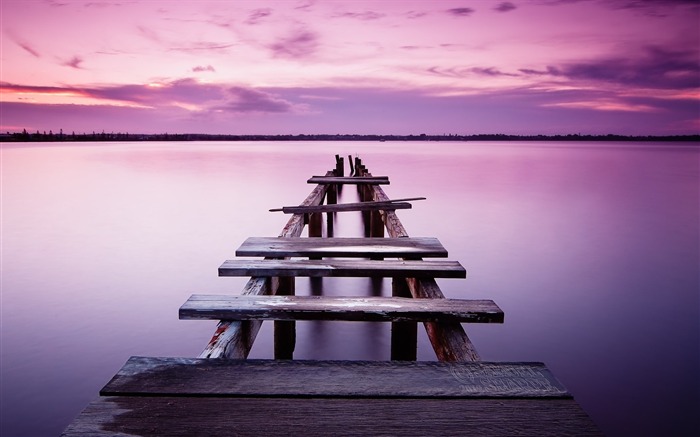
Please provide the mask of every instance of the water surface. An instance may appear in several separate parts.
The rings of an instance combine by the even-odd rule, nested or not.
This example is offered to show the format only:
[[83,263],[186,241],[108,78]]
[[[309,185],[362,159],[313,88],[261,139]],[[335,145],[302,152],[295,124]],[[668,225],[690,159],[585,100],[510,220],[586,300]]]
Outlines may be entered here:
[[[690,435],[700,430],[696,413],[700,410],[699,193],[699,150],[696,144],[606,143],[432,143],[409,142],[163,143],[2,144],[2,436],[58,435],[130,356],[198,356],[214,331],[215,321],[178,321],[177,309],[193,293],[239,293],[246,279],[217,277],[217,268],[247,236],[276,236],[289,218],[268,208],[298,204],[311,190],[305,179],[333,168],[335,154],[359,154],[374,175],[389,175],[392,183],[384,189],[391,198],[427,196],[399,215],[411,236],[436,236],[468,270],[467,280],[437,280],[447,297],[493,299],[507,314],[503,325],[466,326],[484,361],[544,361],[607,435]],[[389,359],[389,328],[387,324],[305,322],[298,325],[297,359]],[[324,279],[321,287],[298,279],[297,292],[345,295],[390,294],[390,282],[355,279]],[[362,221],[354,214],[343,214],[335,225],[336,236],[362,236]],[[272,358],[271,323],[263,325],[251,357]],[[436,359],[422,329],[419,335],[419,360]],[[356,191],[348,187],[342,193],[342,202],[357,201]]]

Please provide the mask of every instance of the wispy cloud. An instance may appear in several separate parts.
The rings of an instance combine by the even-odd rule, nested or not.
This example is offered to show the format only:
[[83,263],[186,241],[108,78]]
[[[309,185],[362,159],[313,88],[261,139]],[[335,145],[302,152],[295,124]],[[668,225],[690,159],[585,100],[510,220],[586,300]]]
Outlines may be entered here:
[[309,12],[315,4],[315,0],[302,0],[299,5],[294,8],[296,10],[304,11],[305,12]]
[[82,69],[84,68],[80,65],[83,63],[83,59],[78,56],[75,56],[70,59],[62,62],[61,65],[69,67],[76,69]]
[[314,54],[318,47],[318,35],[311,31],[306,29],[297,29],[285,36],[278,39],[267,47],[272,51],[274,57],[296,59],[307,58]]
[[427,69],[426,71],[431,74],[439,76],[461,78],[459,77],[478,76],[484,76],[495,77],[504,76],[515,77],[520,75],[516,73],[509,73],[501,71],[494,67],[476,67],[458,68],[454,67],[446,68],[442,68],[435,66]]
[[454,16],[460,17],[464,17],[469,16],[475,12],[475,10],[471,8],[467,7],[461,7],[457,8],[452,8],[447,10],[446,12]]
[[262,8],[252,11],[245,22],[246,24],[253,25],[259,24],[263,19],[271,15],[273,11],[269,8]]
[[499,4],[493,9],[499,12],[508,12],[513,10],[517,8],[513,3],[509,2],[503,2]]
[[215,109],[229,112],[240,113],[279,113],[292,112],[294,109],[294,105],[287,101],[276,97],[268,93],[261,91],[248,88],[238,87],[232,87],[227,90],[227,104],[215,108]]
[[37,58],[42,58],[39,52],[33,45],[28,42],[23,38],[17,35],[11,30],[6,30],[5,33],[8,38],[28,53]]
[[188,52],[224,52],[228,49],[235,46],[235,43],[226,43],[203,41],[193,42],[186,45],[173,45],[167,49],[171,51]]
[[164,38],[156,32],[145,26],[137,26],[137,29],[140,35],[150,41],[154,42],[165,49],[165,50],[177,52],[206,52],[221,53],[238,44],[229,42],[205,41],[189,41],[183,42],[177,41],[170,41]]
[[[121,102],[134,107],[161,108],[177,107],[197,112],[274,113],[294,112],[303,109],[304,105],[299,105],[268,92],[251,87],[233,86],[222,84],[205,84],[192,79],[183,79],[174,81],[157,82],[145,85],[122,85],[99,87],[43,87],[4,83],[0,83],[0,91],[10,94],[27,94],[63,97],[68,96],[80,97],[93,100],[93,104],[109,105],[113,102]],[[208,71],[208,66],[203,68]]]
[[214,72],[216,71],[213,66],[209,65],[205,66],[196,66],[192,68],[192,72]]
[[357,19],[363,21],[368,21],[377,20],[385,17],[386,14],[373,11],[366,11],[362,12],[345,12],[334,15],[334,17],[345,18]]
[[419,11],[410,11],[405,14],[407,18],[412,19],[416,19],[424,17],[428,15],[428,13],[427,12]]
[[639,57],[622,57],[606,58],[593,61],[574,63],[550,71],[555,74],[565,76],[571,79],[608,82],[628,86],[634,86],[667,89],[684,89],[700,87],[700,65],[698,61],[698,54],[693,50],[671,50],[652,46],[645,49]]

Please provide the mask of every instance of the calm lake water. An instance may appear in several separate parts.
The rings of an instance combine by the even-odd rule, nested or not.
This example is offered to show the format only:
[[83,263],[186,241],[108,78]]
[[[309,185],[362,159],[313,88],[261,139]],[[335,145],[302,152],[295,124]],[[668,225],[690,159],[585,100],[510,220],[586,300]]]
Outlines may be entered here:
[[[391,176],[386,193],[393,198],[424,196],[428,199],[398,213],[411,236],[436,236],[468,272],[467,280],[437,280],[447,297],[493,299],[507,314],[503,325],[466,326],[484,361],[544,361],[608,436],[699,435],[700,392],[699,187],[700,149],[697,144],[607,143],[380,143],[334,142],[186,143],[2,144],[2,436],[58,435],[131,355],[197,357],[214,332],[215,321],[178,321],[178,308],[193,293],[238,293],[246,281],[241,278],[217,278],[217,268],[249,236],[277,236],[289,217],[267,209],[300,203],[313,188],[305,180],[335,167],[334,154],[359,154],[373,174]],[[389,359],[389,328],[387,324],[299,322],[296,359]],[[344,295],[390,294],[390,282],[373,283],[365,278],[323,281],[323,293]],[[362,236],[359,213],[339,215],[335,236]],[[253,358],[272,358],[271,323],[264,324],[252,353]],[[419,336],[419,360],[436,359],[422,328]],[[357,201],[356,191],[346,186],[341,202]],[[308,280],[297,281],[297,294],[310,293]]]

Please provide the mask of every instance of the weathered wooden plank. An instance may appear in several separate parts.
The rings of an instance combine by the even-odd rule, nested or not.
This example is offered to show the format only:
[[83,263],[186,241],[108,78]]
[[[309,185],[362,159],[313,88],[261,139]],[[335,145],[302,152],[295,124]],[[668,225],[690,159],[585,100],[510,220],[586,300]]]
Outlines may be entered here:
[[243,296],[221,295],[192,295],[179,310],[180,319],[264,320],[327,320],[350,321],[446,321],[468,323],[503,323],[503,311],[491,300],[437,299],[418,299],[399,297],[345,297],[323,296]]
[[256,436],[286,437],[291,435],[316,436],[403,436],[408,437],[441,436],[471,436],[490,437],[515,436],[569,437],[603,436],[601,432],[573,399],[350,399],[301,398],[297,399],[261,398],[123,397],[102,397],[89,405],[77,420],[70,425],[61,436],[67,437],[166,436],[178,437],[203,436]]
[[377,184],[390,184],[389,180],[387,176],[363,177],[338,177],[318,176],[314,176],[307,180],[307,183],[312,184],[326,184],[345,185],[343,184],[362,185],[369,184],[373,185]]
[[354,257],[369,258],[375,256],[392,257],[447,257],[448,253],[438,239],[430,237],[398,238],[361,238],[343,237],[316,239],[299,238],[250,237],[235,251],[236,256],[289,257]]
[[511,398],[564,398],[572,396],[542,363],[487,363],[459,363],[386,361],[226,360],[211,360],[188,358],[131,357],[123,367],[100,392],[102,396],[127,395],[257,396],[304,397],[356,397],[479,398],[488,397]]
[[265,260],[235,259],[225,261],[219,268],[219,276],[276,276],[327,277],[419,277],[462,278],[466,277],[466,271],[458,261],[437,260],[433,261],[391,260],[376,261],[372,260],[347,260],[343,259],[321,260],[279,260],[273,259]]
[[361,202],[359,203],[332,204],[313,206],[287,206],[280,208],[275,208],[268,210],[271,212],[282,212],[286,214],[299,214],[316,213],[339,212],[351,212],[362,211],[383,210],[412,209],[412,204],[405,202]]

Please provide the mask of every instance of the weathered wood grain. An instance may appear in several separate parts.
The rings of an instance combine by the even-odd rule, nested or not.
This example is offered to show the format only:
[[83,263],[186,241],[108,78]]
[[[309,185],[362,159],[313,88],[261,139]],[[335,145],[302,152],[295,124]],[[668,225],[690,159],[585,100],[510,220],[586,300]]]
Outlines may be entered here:
[[235,259],[225,261],[219,268],[219,276],[274,276],[325,277],[417,277],[462,278],[466,277],[466,271],[458,261],[437,260],[433,261],[393,260],[376,261],[372,260],[347,260],[343,259],[313,260],[292,259],[288,260],[263,260]]
[[269,209],[270,212],[282,212],[286,214],[326,213],[331,212],[353,212],[362,211],[383,210],[412,209],[412,204],[405,202],[361,202],[357,203],[333,204],[313,206],[287,206],[280,208]]
[[385,361],[225,360],[211,360],[184,358],[131,357],[123,367],[101,391],[101,395],[151,395],[168,396],[172,395],[211,396],[350,397],[479,398],[487,397],[510,398],[564,398],[572,396],[542,363],[492,363],[488,362],[464,363]]
[[243,296],[221,295],[192,295],[179,309],[179,319],[264,320],[328,320],[351,321],[446,321],[468,323],[503,323],[503,311],[491,300],[437,299],[418,299],[398,297],[344,297],[322,296]]
[[352,257],[369,258],[375,256],[381,256],[390,258],[399,257],[447,257],[448,253],[438,239],[430,237],[398,238],[363,238],[341,237],[316,239],[300,238],[250,237],[235,251],[236,256],[287,257]]
[[467,436],[494,437],[510,436],[573,437],[602,436],[601,432],[573,399],[339,399],[222,398],[162,397],[105,397],[92,402],[75,422],[66,429],[62,436],[67,437],[165,436],[180,437],[203,436],[333,436],[384,437]]
[[318,176],[314,176],[307,180],[307,183],[312,184],[330,184],[339,185],[350,184],[354,185],[375,184],[390,184],[388,176],[360,177],[338,177]]

